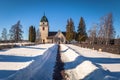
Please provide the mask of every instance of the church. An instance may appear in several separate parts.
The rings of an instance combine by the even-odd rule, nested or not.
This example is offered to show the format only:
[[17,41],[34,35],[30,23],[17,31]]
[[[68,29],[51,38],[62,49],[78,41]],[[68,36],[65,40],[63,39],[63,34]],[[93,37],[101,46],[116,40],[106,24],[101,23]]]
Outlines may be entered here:
[[41,18],[40,23],[40,29],[39,27],[40,31],[40,43],[66,43],[66,38],[65,35],[66,37],[66,32],[61,32],[60,29],[57,33],[57,31],[50,32],[49,29],[49,23],[47,18],[44,13],[44,16]]

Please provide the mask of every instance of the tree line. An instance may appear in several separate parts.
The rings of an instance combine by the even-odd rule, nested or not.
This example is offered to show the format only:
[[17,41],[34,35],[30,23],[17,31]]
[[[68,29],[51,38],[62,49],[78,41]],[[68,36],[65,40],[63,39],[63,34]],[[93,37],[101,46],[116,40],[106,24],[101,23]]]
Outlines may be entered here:
[[73,20],[70,18],[68,21],[67,19],[66,32],[66,38],[68,42],[72,42],[70,41],[75,40],[81,43],[82,42],[87,42],[91,44],[106,44],[104,45],[114,44],[115,36],[115,32],[116,34],[113,24],[113,18],[112,13],[110,13],[100,18],[100,22],[96,24],[93,25],[88,31],[87,33],[86,29],[86,25],[83,17],[81,17],[77,28],[77,31],[75,31],[75,28]]
[[115,36],[115,32],[116,34],[113,24],[113,18],[112,13],[110,13],[100,18],[100,22],[96,24],[93,25],[92,28],[90,28],[89,32],[88,30],[89,36],[89,40],[91,44],[106,44],[104,45],[114,44]]
[[85,22],[82,16],[80,19],[80,20],[77,31],[75,31],[75,28],[73,20],[70,18],[71,19],[67,20],[66,31],[66,38],[68,42],[68,43],[72,41],[73,40],[75,40],[81,43],[81,42],[86,41],[86,40],[88,36],[87,35]]
[[31,25],[29,28],[29,35],[28,40],[31,42],[40,42],[40,33],[39,29],[36,30],[35,26]]
[[[87,31],[86,30],[86,26],[85,21],[83,17],[80,17],[80,20],[78,24],[77,31],[75,31],[74,21],[71,19],[73,18],[71,18],[67,20],[66,31],[66,39],[69,44],[72,41],[76,41],[80,43],[83,42],[87,42],[91,44],[106,44],[104,45],[114,44],[115,37],[116,33],[113,25],[113,17],[112,13],[110,13],[106,15],[102,17],[101,16],[99,23],[93,24],[91,28]],[[5,28],[3,28],[3,31],[2,31],[0,40],[6,42],[9,40],[9,41],[16,42],[22,41],[23,37],[23,33],[22,26],[20,23],[20,22],[19,20],[16,24],[12,25],[9,31],[9,33],[7,33],[7,29]],[[36,31],[35,26],[31,25],[29,28],[28,40],[31,42],[40,41],[40,33],[38,28]],[[117,38],[120,39],[120,37]]]
[[3,30],[1,34],[1,41],[5,42],[9,42],[7,41],[12,42],[17,42],[22,41],[23,38],[22,33],[23,35],[22,26],[20,23],[20,22],[19,20],[16,24],[12,25],[9,31],[9,33],[7,33],[7,29],[5,28],[3,28]]
[[[0,42],[18,42],[23,40],[23,32],[22,28],[23,28],[21,24],[20,25],[20,21],[19,20],[16,24],[12,25],[9,31],[9,33],[8,33],[6,28],[3,28],[0,39]],[[39,41],[40,37],[40,35],[39,28],[36,32],[35,26],[31,25],[29,28],[29,32],[28,41],[32,42]]]

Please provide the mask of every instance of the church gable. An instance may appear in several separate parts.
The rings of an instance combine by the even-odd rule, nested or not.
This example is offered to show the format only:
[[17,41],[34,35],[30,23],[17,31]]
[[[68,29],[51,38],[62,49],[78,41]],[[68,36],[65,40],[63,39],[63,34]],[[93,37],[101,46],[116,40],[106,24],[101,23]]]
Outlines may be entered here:
[[60,31],[59,30],[55,36],[56,37],[64,37],[63,33]]
[[[66,41],[65,32],[61,32],[60,31],[56,32],[49,32],[49,36],[47,37],[48,41],[48,43],[65,43]],[[64,34],[63,35],[63,33],[64,33]]]
[[57,34],[56,33],[54,40],[55,38],[55,42],[60,43],[65,43],[66,41],[66,39],[64,35],[61,31],[58,31]]

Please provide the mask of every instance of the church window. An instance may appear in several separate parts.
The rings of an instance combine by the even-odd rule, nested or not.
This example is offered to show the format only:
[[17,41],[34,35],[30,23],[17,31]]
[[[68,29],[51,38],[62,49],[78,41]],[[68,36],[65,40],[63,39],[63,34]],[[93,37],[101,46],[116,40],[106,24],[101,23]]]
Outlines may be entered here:
[[43,32],[45,29],[45,27],[43,27]]

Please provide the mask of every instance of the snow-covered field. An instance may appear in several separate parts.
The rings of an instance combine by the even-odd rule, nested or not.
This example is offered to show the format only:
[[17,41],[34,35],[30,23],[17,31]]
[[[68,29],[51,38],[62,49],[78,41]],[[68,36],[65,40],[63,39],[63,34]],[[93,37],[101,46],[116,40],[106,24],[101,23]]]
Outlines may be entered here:
[[35,43],[29,42],[21,42],[17,43],[0,43],[0,46],[5,45],[16,45],[20,46],[24,45],[33,44]]
[[61,45],[62,47],[61,46],[62,58],[63,62],[65,62],[65,72],[68,79],[73,80],[77,80],[81,79],[88,80],[120,80],[120,55],[111,54],[106,52],[100,52],[93,50],[89,49],[81,48],[77,46],[71,45]]
[[[0,50],[0,80],[52,80],[53,73],[55,65],[57,52],[57,45],[53,44],[39,44],[41,45],[29,46],[23,46],[6,50]],[[85,48],[82,48],[77,46],[65,44],[61,44],[61,58],[65,65],[64,64],[65,72],[65,76],[66,80],[120,80],[120,55],[111,54],[106,52],[100,52],[98,51]]]
[[15,48],[6,50],[1,50],[0,53],[0,79],[5,78],[17,72],[17,71],[26,67],[29,65],[33,62],[39,57],[39,58],[44,55],[45,51],[47,51],[49,47],[51,47],[55,44],[42,44],[44,45],[29,46],[24,46],[19,48]]

